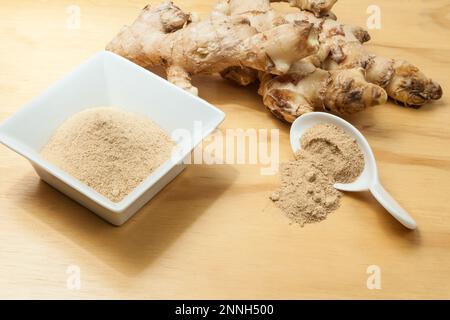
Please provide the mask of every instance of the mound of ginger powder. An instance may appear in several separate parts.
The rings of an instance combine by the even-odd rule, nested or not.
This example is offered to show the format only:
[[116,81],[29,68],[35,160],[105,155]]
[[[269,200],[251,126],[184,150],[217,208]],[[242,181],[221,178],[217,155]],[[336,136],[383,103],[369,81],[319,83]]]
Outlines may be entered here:
[[341,192],[333,188],[334,182],[347,183],[353,182],[362,172],[364,168],[364,157],[355,139],[336,126],[324,123],[313,126],[301,136],[301,149],[295,156],[295,160],[282,164],[280,172],[281,178],[281,187],[272,194],[271,198],[280,209],[294,222],[304,226],[305,224],[319,222],[327,218],[329,214],[338,208],[340,204]]
[[41,151],[41,156],[45,159],[114,202],[119,202],[162,164],[170,158],[174,143],[163,129],[147,118],[134,113],[126,112],[114,107],[97,107],[82,111],[68,118],[57,130]]

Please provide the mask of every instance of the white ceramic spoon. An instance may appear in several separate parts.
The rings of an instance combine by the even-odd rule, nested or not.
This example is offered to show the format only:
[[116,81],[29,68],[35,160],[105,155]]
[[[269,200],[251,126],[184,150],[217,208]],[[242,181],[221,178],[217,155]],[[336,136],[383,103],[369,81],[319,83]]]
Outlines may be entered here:
[[360,176],[352,183],[347,184],[337,183],[333,186],[339,190],[353,192],[369,190],[379,203],[394,217],[403,225],[407,228],[411,229],[415,229],[417,225],[413,218],[403,209],[383,187],[379,180],[376,161],[372,151],[367,141],[361,133],[352,125],[346,121],[336,116],[327,113],[319,112],[312,112],[301,116],[295,120],[291,127],[290,134],[290,140],[293,151],[296,152],[301,148],[300,142],[300,138],[304,132],[313,126],[320,123],[329,123],[337,126],[341,128],[347,133],[354,137],[364,155],[365,165],[364,169]]

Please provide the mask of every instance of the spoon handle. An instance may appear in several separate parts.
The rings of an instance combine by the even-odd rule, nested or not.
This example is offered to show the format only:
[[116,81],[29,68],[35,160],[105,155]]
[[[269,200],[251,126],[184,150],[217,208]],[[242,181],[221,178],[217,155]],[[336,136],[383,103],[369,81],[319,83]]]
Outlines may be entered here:
[[412,229],[416,229],[417,225],[414,219],[409,215],[407,211],[402,208],[397,202],[383,187],[378,181],[370,189],[371,193],[384,208],[403,225],[407,228]]

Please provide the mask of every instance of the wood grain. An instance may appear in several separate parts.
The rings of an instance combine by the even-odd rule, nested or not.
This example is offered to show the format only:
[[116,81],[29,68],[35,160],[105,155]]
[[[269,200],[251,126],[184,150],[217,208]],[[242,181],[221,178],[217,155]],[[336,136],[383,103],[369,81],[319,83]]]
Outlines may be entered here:
[[[346,195],[340,209],[325,222],[303,228],[293,225],[268,201],[268,195],[278,184],[278,176],[260,176],[259,166],[241,165],[191,166],[128,223],[120,228],[110,226],[82,207],[39,180],[26,160],[4,147],[0,147],[0,298],[446,298],[450,298],[450,108],[447,94],[450,90],[450,5],[448,0],[412,0],[386,1],[378,0],[382,14],[382,30],[372,30],[371,48],[376,53],[410,60],[443,85],[445,95],[442,100],[417,110],[408,109],[389,103],[348,118],[366,135],[378,159],[381,178],[386,187],[417,220],[420,229],[411,233],[394,220],[367,194]],[[27,1],[4,1],[0,12],[0,120],[3,120],[59,78],[105,45],[125,23],[131,23],[146,1]],[[280,128],[280,158],[286,160],[292,157],[288,142],[288,126],[279,122],[266,112],[255,90],[237,87],[216,77],[198,77],[196,82],[203,97],[226,112],[227,118],[221,128]],[[348,0],[339,2],[335,11],[343,22],[365,25],[367,7],[374,1]],[[382,272],[382,290],[368,290],[366,269],[369,265],[379,265]],[[77,30],[66,29],[67,7],[74,4],[81,8],[81,28]],[[81,290],[69,290],[66,286],[68,265],[79,265],[81,272]],[[214,1],[179,1],[184,9],[206,14]]]

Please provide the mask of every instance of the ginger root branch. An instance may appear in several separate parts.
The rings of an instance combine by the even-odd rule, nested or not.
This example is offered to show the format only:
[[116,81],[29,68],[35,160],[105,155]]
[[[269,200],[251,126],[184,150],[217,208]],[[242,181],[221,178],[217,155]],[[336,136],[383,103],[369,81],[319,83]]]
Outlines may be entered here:
[[119,34],[107,45],[107,50],[117,53],[146,68],[161,65],[165,67],[168,75],[168,80],[193,93],[197,94],[197,89],[193,87],[190,81],[191,76],[199,73],[208,74],[216,73],[233,66],[242,66],[273,74],[282,74],[288,71],[293,63],[316,52],[318,47],[317,33],[311,23],[299,21],[295,23],[278,25],[260,32],[250,25],[248,19],[242,16],[213,16],[197,22],[191,22],[191,17],[169,1],[155,8],[145,7],[137,19],[131,26],[123,28]]

